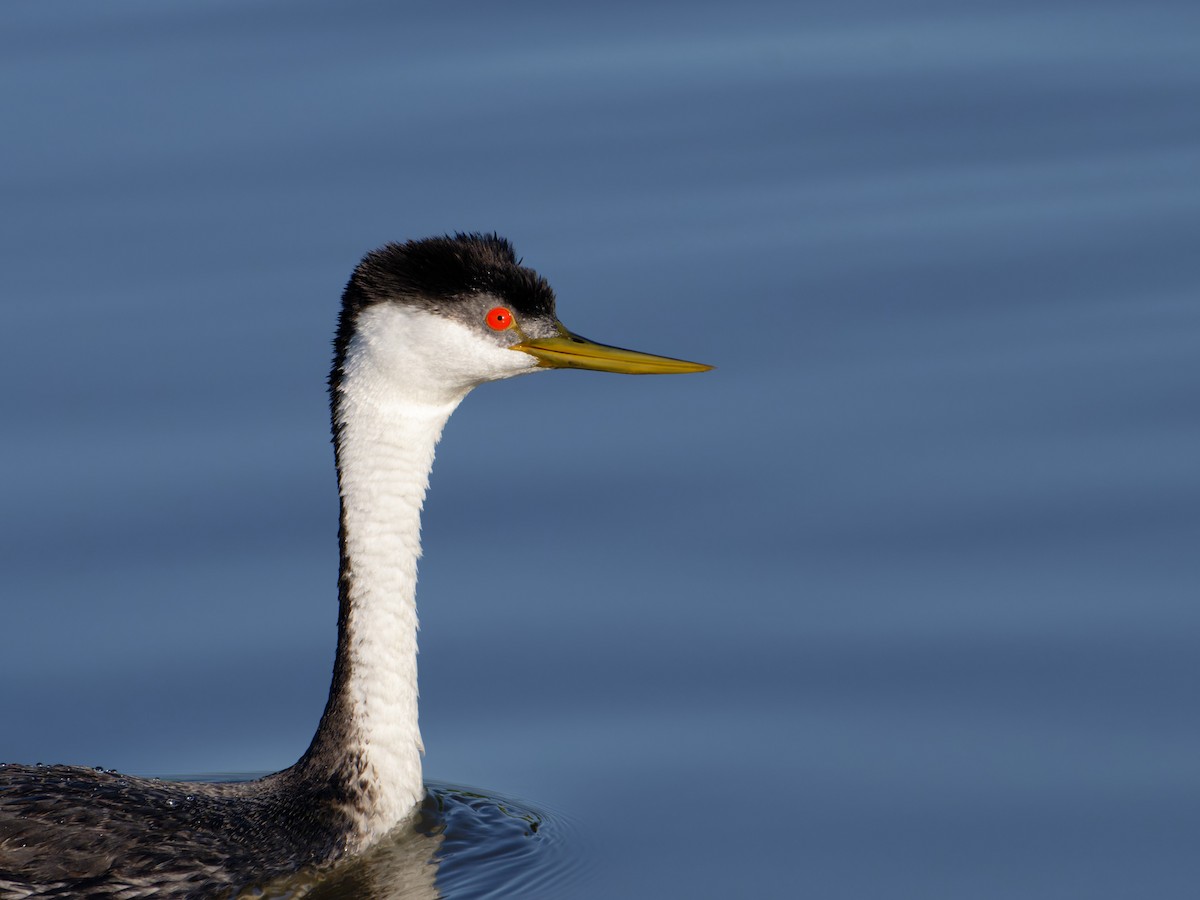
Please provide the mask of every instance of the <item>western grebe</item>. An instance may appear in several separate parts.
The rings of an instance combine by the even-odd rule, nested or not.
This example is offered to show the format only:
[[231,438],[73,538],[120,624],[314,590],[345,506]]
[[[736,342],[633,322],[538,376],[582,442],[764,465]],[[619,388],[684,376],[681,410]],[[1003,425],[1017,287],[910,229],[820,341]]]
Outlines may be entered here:
[[700,372],[709,366],[597,344],[569,333],[556,318],[554,292],[541,276],[520,264],[510,243],[496,235],[462,234],[386,246],[364,256],[344,291],[330,379],[331,416],[341,508],[338,640],[329,699],[310,747],[294,766],[253,782],[219,784],[170,782],[81,767],[0,765],[0,897],[223,897],[307,866],[322,866],[364,850],[413,815],[424,794],[417,701],[416,586],[420,517],[437,441],[450,415],[471,389],[486,382],[560,366],[632,374]]

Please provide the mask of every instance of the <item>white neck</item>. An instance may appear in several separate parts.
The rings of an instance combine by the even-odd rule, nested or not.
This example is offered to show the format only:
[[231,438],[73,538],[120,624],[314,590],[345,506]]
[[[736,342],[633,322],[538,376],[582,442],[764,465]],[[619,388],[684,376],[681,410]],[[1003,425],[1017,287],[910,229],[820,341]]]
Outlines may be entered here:
[[347,385],[340,453],[345,555],[350,562],[347,631],[349,715],[352,725],[350,737],[376,790],[369,831],[385,832],[408,815],[424,794],[421,772],[422,745],[418,724],[416,580],[420,545],[420,515],[438,438],[457,402],[442,406],[380,404],[376,398],[362,397],[354,384]]
[[354,782],[367,785],[355,814],[358,841],[367,845],[409,817],[424,795],[421,767],[422,745],[418,723],[416,580],[420,545],[420,517],[436,446],[447,419],[473,386],[481,382],[533,370],[531,357],[485,344],[475,353],[475,373],[464,372],[454,361],[464,356],[460,345],[474,341],[460,325],[389,304],[362,312],[344,360],[334,402],[343,531],[343,608],[334,690],[312,750],[329,754],[325,762],[347,770]]

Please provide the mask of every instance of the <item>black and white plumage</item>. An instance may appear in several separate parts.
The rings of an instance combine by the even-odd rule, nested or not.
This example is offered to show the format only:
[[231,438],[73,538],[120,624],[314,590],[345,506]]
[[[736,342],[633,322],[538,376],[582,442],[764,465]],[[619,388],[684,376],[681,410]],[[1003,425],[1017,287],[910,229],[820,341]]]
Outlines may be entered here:
[[69,897],[126,898],[189,898],[235,896],[242,889],[306,867],[321,867],[364,850],[413,816],[424,794],[417,711],[415,594],[421,511],[437,441],[449,416],[473,386],[546,368],[571,367],[630,373],[694,372],[709,367],[595,344],[570,333],[556,319],[554,294],[544,279],[518,262],[510,243],[494,235],[469,234],[386,246],[365,256],[345,288],[330,382],[332,421],[341,505],[338,643],[329,700],[311,745],[295,766],[254,782],[220,784],[169,782],[80,767],[0,765],[0,898]]

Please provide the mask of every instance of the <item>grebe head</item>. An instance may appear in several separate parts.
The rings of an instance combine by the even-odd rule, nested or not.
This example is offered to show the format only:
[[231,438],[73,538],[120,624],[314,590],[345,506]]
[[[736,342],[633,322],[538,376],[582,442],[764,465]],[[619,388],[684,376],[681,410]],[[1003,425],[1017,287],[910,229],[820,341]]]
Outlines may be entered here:
[[386,246],[367,255],[356,269],[345,292],[336,345],[337,351],[332,381],[335,393],[342,380],[364,365],[370,368],[373,382],[399,400],[438,406],[459,401],[470,389],[482,383],[549,368],[575,368],[631,374],[661,374],[705,371],[709,366],[599,344],[571,333],[556,317],[554,292],[544,278],[520,263],[510,242],[496,235],[460,234]]

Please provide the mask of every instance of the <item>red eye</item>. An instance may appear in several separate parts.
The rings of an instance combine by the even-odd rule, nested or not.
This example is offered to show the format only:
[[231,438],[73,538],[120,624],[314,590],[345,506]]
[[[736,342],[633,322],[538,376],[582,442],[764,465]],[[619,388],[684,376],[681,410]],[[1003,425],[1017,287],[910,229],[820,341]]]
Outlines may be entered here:
[[488,312],[486,316],[486,322],[489,327],[497,331],[502,331],[511,327],[514,323],[514,319],[510,310],[504,307],[495,307]]

